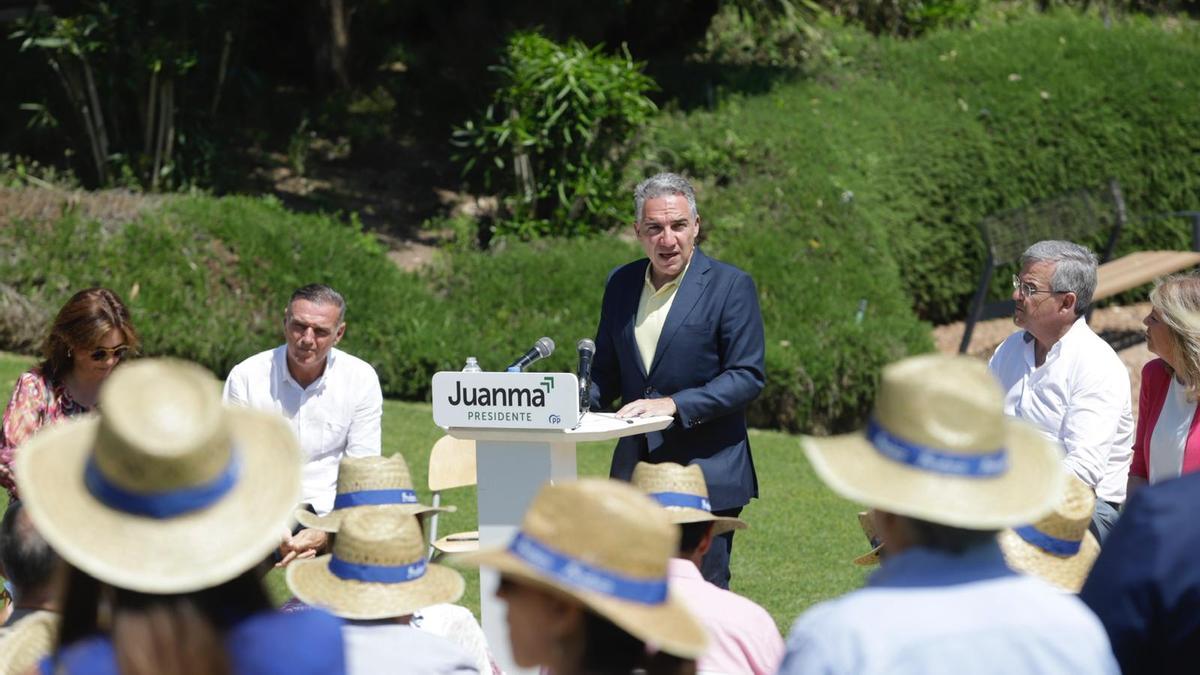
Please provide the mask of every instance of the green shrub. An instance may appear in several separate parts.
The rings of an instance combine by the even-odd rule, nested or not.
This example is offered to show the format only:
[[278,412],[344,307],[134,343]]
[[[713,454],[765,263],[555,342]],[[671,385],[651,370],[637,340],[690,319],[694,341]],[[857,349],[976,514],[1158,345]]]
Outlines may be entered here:
[[[903,285],[919,316],[940,323],[964,316],[984,258],[977,223],[988,214],[1077,188],[1101,184],[1110,176],[1120,179],[1133,216],[1200,207],[1200,119],[1191,113],[1200,83],[1200,51],[1195,24],[1130,20],[1106,28],[1100,18],[1069,15],[1025,16],[980,30],[940,32],[915,41],[882,39],[866,43],[852,34],[840,42],[852,56],[849,65],[819,73],[815,81],[780,86],[767,96],[735,100],[718,111],[665,120],[653,160],[675,156],[703,176],[766,174],[773,180],[806,170],[813,185],[827,185],[853,202],[860,217],[886,232],[888,252],[897,261]],[[1153,247],[1188,248],[1191,234],[1183,221],[1138,221],[1127,230],[1120,251]],[[717,139],[732,129],[752,162],[688,162],[697,139]],[[829,145],[822,165],[814,166],[794,148],[794,139],[817,135]],[[737,180],[722,190],[744,190]],[[703,140],[700,146],[714,148],[715,140]]]
[[[848,85],[829,111],[834,116],[854,111],[857,125],[842,125],[835,137],[843,140],[844,152],[857,154],[852,186],[874,217],[905,243],[896,253],[918,312],[937,322],[962,317],[982,263],[982,242],[975,225],[987,214],[1079,187],[1100,185],[1110,176],[1120,180],[1133,216],[1200,206],[1200,118],[1184,112],[1194,105],[1200,80],[1200,47],[1194,27],[1172,33],[1144,19],[1119,23],[1108,29],[1099,19],[1066,15],[1028,19],[982,31],[938,34],[911,44],[884,43],[877,66],[877,84],[865,81]],[[1136,222],[1126,233],[1121,250],[1153,247],[1186,248],[1189,234],[1184,222]]]
[[[375,365],[387,396],[424,401],[434,372],[460,369],[466,356],[475,355],[486,369],[500,370],[542,334],[556,340],[559,349],[539,369],[573,371],[576,364],[574,341],[594,335],[604,281],[611,269],[643,255],[634,243],[612,236],[513,242],[485,253],[463,249],[447,251],[422,275],[400,272],[371,237],[330,217],[289,213],[273,199],[191,197],[163,199],[162,206],[127,222],[100,223],[74,213],[50,222],[24,222],[0,228],[0,246],[13,253],[0,259],[0,277],[49,316],[75,289],[96,284],[110,286],[127,300],[149,353],[196,360],[222,375],[246,356],[281,343],[282,310],[292,289],[314,280],[329,283],[343,292],[348,302],[348,331],[341,346]],[[901,292],[894,265],[874,243],[879,234],[826,192],[827,210],[800,208],[773,198],[775,185],[761,179],[750,192],[702,193],[701,209],[713,227],[710,253],[750,271],[759,285],[768,337],[768,388],[751,413],[756,423],[796,429],[842,429],[857,420],[870,400],[879,366],[928,344],[925,326],[914,320]],[[860,297],[869,302],[862,322],[854,320]],[[834,227],[847,210],[855,228]],[[804,246],[779,245],[803,235]]]
[[[851,60],[811,81],[780,85],[764,96],[735,99],[714,112],[664,117],[653,135],[659,146],[624,177],[626,183],[678,161],[698,173],[699,207],[709,234],[706,252],[749,271],[758,284],[767,336],[767,388],[749,412],[754,424],[806,431],[839,431],[856,427],[869,407],[883,364],[930,347],[928,328],[913,312],[944,319],[961,316],[978,272],[980,246],[974,224],[987,213],[1114,175],[1123,181],[1135,214],[1194,206],[1200,193],[1200,130],[1189,105],[1200,82],[1195,29],[1184,23],[1175,34],[1147,22],[1120,23],[1107,30],[1098,19],[1036,16],[982,31],[936,34],[917,41],[846,42]],[[50,223],[25,223],[0,229],[0,279],[50,312],[75,289],[102,282],[128,298],[150,353],[191,357],[222,373],[243,357],[278,343],[280,313],[292,288],[317,279],[341,288],[350,302],[346,348],[375,364],[388,396],[424,400],[432,373],[460,366],[472,354],[488,369],[500,369],[542,334],[560,343],[545,370],[572,370],[575,339],[593,334],[606,273],[641,254],[633,243],[612,235],[506,243],[483,254],[465,247],[445,251],[433,268],[419,275],[399,272],[372,238],[332,217],[290,214],[273,200],[197,197],[175,199],[131,222],[92,222],[75,213]],[[1189,232],[1181,224],[1133,226],[1125,246],[1184,246]],[[614,208],[614,220],[629,221],[628,204]]]
[[485,188],[501,192],[510,215],[497,224],[495,232],[529,238],[544,235],[572,235],[610,228],[623,209],[625,198],[619,182],[627,160],[636,143],[636,131],[656,109],[646,93],[655,87],[626,51],[613,57],[573,39],[561,46],[535,33],[517,33],[510,39],[502,64],[496,68],[503,82],[483,116],[454,131],[465,173],[477,168],[485,178]]

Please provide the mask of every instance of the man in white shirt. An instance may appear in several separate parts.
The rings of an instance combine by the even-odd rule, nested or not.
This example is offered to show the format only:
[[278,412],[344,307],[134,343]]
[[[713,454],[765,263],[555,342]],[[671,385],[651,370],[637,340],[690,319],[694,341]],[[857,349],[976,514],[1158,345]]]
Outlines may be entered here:
[[871,507],[875,528],[887,553],[865,588],[815,606],[799,617],[789,636],[780,675],[985,675],[1082,673],[1116,675],[1119,671],[1102,624],[1079,599],[1031,576],[1018,575],[1007,566],[996,540],[996,530],[1034,521],[1050,511],[1063,493],[1066,478],[1056,446],[1028,424],[1004,415],[1002,393],[981,361],[961,356],[927,355],[896,362],[884,368],[875,408],[864,432],[824,438],[803,437],[803,448],[818,477],[841,496]]
[[[345,302],[341,295],[327,285],[311,284],[294,291],[284,315],[285,344],[250,357],[233,368],[225,382],[224,395],[226,402],[279,413],[289,420],[306,456],[302,477],[302,500],[321,516],[333,509],[339,461],[346,455],[359,456],[380,455],[382,398],[378,377],[370,364],[335,348],[345,333]],[[297,557],[310,557],[325,548],[328,535],[316,529],[304,529],[285,537],[280,549],[281,563],[285,565]]]
[[1024,329],[1010,336],[996,351],[988,365],[1005,393],[1005,413],[1032,422],[1048,438],[1060,442],[1066,452],[1063,465],[1097,493],[1097,502],[1091,529],[1102,544],[1124,501],[1127,478],[1132,455],[1133,426],[1129,374],[1115,351],[1088,326],[1085,318],[1097,281],[1097,259],[1087,248],[1070,242],[1049,240],[1036,243],[1022,254],[1020,273],[1014,277],[1015,324]]

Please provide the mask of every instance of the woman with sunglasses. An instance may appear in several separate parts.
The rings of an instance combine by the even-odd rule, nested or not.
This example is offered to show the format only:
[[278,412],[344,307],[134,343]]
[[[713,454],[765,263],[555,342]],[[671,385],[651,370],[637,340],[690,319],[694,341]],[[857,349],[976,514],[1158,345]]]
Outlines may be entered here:
[[40,428],[57,420],[87,412],[95,407],[100,386],[122,360],[138,351],[140,340],[125,305],[113,291],[103,288],[91,288],[75,293],[59,311],[42,346],[43,360],[18,378],[3,417],[0,429],[0,483],[14,499],[18,496],[12,468],[16,449]]

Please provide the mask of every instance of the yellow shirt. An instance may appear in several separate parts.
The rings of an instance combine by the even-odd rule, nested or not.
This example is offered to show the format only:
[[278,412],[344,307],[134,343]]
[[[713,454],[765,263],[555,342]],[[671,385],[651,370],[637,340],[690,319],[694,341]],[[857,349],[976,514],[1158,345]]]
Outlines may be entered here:
[[648,264],[635,320],[634,337],[646,371],[648,372],[653,361],[663,326],[671,308],[675,294],[690,265],[690,259],[687,265],[677,277],[656,290],[651,279],[652,265]]

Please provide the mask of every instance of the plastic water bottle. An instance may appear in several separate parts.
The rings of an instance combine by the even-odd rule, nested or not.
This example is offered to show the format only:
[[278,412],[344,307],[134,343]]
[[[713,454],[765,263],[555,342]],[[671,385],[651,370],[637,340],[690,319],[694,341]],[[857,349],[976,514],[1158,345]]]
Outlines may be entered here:
[[466,359],[466,363],[461,372],[482,372],[482,369],[478,363],[476,357],[471,356]]

